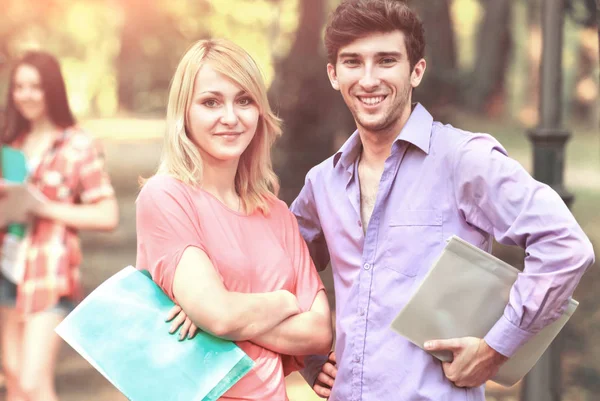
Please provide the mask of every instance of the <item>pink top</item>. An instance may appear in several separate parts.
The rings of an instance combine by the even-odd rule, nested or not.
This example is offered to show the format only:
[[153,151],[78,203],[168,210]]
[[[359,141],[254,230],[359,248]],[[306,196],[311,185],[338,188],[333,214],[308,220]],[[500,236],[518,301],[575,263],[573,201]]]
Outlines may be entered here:
[[[284,202],[274,198],[268,217],[257,211],[251,215],[241,214],[230,209],[206,191],[188,186],[173,178],[165,175],[158,175],[151,178],[142,189],[136,202],[137,216],[137,268],[149,270],[155,282],[174,300],[173,285],[175,270],[185,249],[190,246],[200,248],[208,255],[228,290],[247,293],[267,292],[284,289],[295,294],[303,311],[309,310],[318,292],[324,288],[309,255],[307,247],[299,232],[296,219]],[[281,355],[244,340],[237,343],[256,363],[255,367],[223,396],[220,400],[287,400],[284,376],[302,367],[299,359]]]

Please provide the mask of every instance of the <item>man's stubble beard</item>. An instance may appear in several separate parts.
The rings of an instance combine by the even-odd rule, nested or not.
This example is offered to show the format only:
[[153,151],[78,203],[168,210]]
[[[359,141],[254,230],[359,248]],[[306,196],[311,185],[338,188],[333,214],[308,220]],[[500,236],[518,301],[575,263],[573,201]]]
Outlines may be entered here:
[[395,102],[395,104],[391,106],[388,113],[384,116],[383,121],[379,122],[371,123],[366,123],[362,121],[358,112],[354,113],[354,118],[358,125],[363,128],[370,132],[377,133],[386,132],[402,117],[402,113],[406,106],[409,102],[408,96],[408,92],[405,92],[401,98]]

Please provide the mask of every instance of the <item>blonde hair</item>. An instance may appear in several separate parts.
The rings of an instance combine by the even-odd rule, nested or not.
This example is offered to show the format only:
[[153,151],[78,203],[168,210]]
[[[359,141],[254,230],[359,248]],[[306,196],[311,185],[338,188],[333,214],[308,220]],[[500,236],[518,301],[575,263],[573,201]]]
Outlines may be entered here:
[[270,107],[267,96],[267,92],[260,69],[252,58],[244,49],[232,42],[224,39],[199,40],[190,47],[181,59],[171,83],[167,112],[167,128],[158,173],[167,174],[191,186],[201,185],[202,179],[202,159],[196,146],[187,134],[187,116],[193,93],[194,83],[197,73],[204,63],[209,63],[214,70],[229,78],[242,88],[253,100],[259,108],[259,119],[255,136],[241,156],[235,179],[235,186],[246,212],[250,214],[257,209],[267,215],[269,211],[269,205],[277,195],[279,190],[279,181],[273,170],[270,151],[274,142],[281,134],[281,120],[275,116]]

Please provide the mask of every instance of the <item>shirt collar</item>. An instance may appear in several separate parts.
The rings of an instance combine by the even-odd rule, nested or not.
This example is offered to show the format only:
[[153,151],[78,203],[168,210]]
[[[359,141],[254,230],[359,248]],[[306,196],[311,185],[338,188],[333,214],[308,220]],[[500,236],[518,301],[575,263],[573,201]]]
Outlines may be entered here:
[[[404,141],[413,144],[427,154],[429,153],[433,118],[429,112],[419,103],[416,104],[407,122],[395,140],[394,144],[399,141]],[[345,169],[355,160],[361,148],[361,141],[357,129],[333,157],[334,168],[340,160]]]

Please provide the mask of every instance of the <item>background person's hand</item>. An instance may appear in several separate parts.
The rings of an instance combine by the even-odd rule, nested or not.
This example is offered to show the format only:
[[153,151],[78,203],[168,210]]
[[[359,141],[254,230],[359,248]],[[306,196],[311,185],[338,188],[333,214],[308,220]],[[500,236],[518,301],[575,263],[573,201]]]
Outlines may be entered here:
[[170,335],[171,334],[175,333],[180,326],[181,328],[179,335],[179,340],[181,341],[187,337],[191,340],[197,333],[198,329],[188,317],[179,305],[175,305],[169,312],[165,321],[168,322],[172,321],[169,331]]
[[501,366],[508,358],[490,347],[483,339],[472,337],[429,341],[425,343],[425,350],[430,351],[450,351],[453,355],[453,362],[441,362],[445,376],[458,387],[476,387],[480,386],[495,376]]
[[0,178],[0,199],[1,199],[6,195],[6,191],[5,189],[6,185],[6,181],[5,180]]
[[28,210],[29,214],[33,216],[43,217],[47,217],[45,208],[49,202],[48,198],[36,187],[30,184],[27,187],[27,199],[25,200]]
[[314,384],[313,389],[317,395],[323,398],[327,398],[330,396],[332,387],[333,387],[335,379],[337,373],[336,356],[333,350],[329,355],[326,363],[322,366],[321,370],[318,375]]

